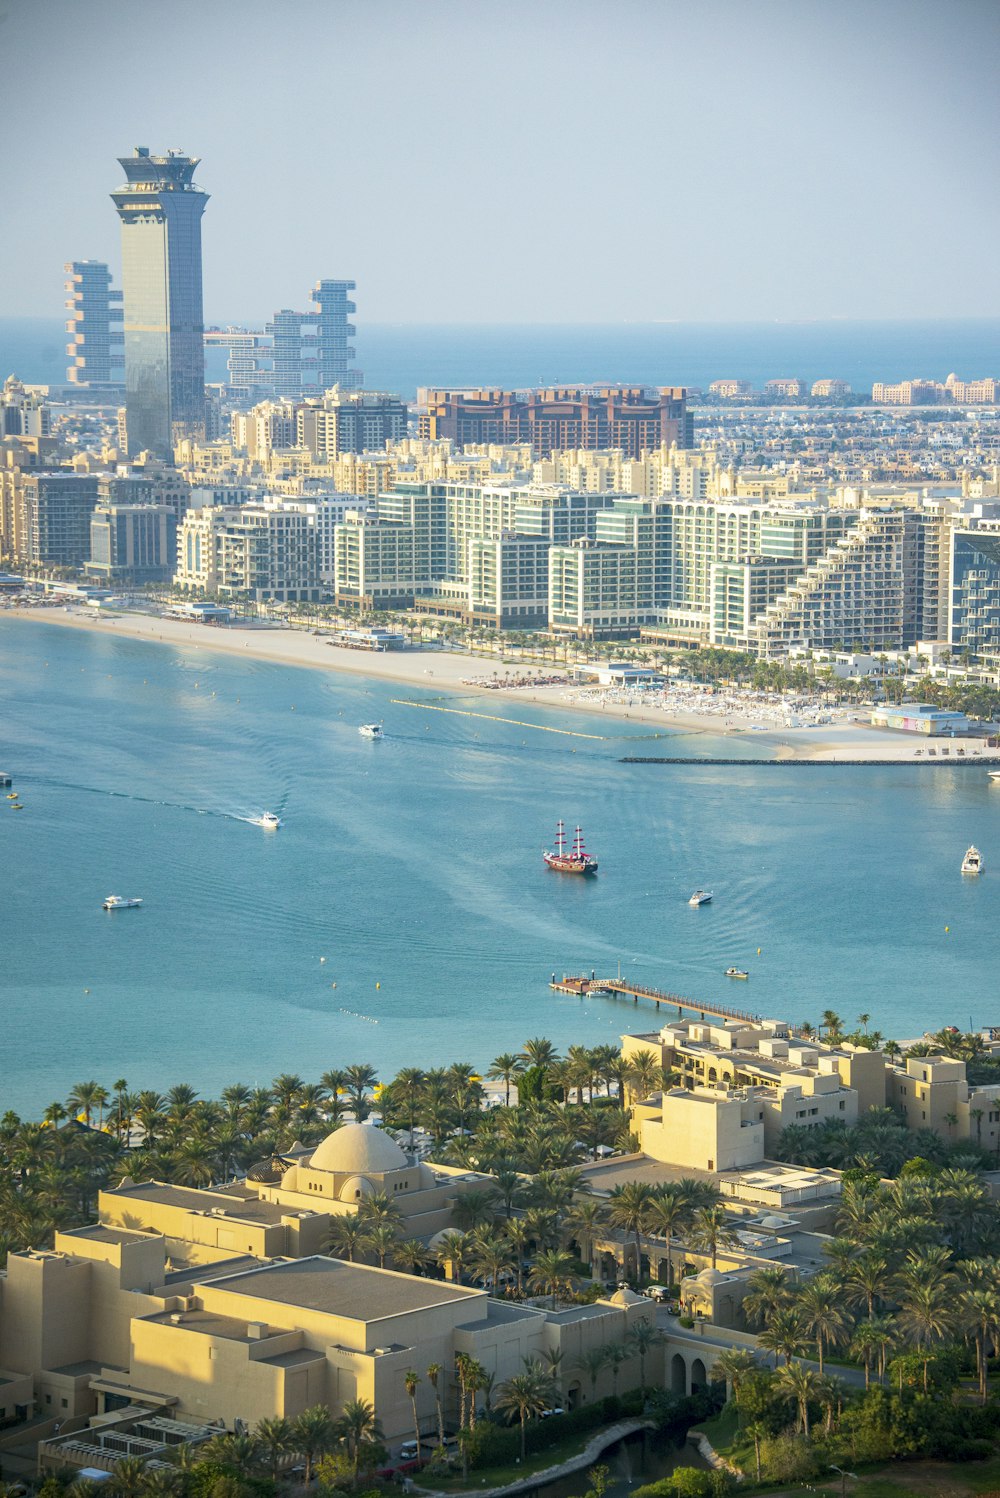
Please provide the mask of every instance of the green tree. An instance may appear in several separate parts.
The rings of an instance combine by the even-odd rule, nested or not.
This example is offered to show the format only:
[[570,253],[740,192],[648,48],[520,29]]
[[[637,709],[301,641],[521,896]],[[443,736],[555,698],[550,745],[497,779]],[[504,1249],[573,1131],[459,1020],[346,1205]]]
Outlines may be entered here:
[[308,1488],[312,1479],[313,1468],[316,1458],[329,1452],[335,1444],[339,1433],[335,1427],[328,1408],[323,1404],[306,1407],[292,1422],[292,1439],[295,1450],[302,1456],[304,1463],[304,1485]]
[[552,1399],[552,1385],[542,1368],[538,1366],[513,1376],[500,1385],[497,1391],[495,1401],[497,1409],[506,1413],[511,1424],[516,1417],[520,1424],[520,1450],[522,1463],[526,1456],[526,1425],[528,1420],[541,1414],[543,1410],[550,1407]]
[[335,1436],[344,1442],[351,1462],[353,1486],[357,1486],[361,1457],[364,1447],[380,1443],[384,1440],[383,1432],[372,1405],[363,1399],[355,1399],[345,1403],[342,1413],[334,1428]]

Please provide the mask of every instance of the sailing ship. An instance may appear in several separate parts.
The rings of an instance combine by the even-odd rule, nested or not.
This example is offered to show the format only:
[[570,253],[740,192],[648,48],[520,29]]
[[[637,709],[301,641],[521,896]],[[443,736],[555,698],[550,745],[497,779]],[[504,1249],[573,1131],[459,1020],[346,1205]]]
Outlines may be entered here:
[[567,852],[564,821],[559,820],[557,826],[555,850],[543,852],[544,861],[549,868],[561,872],[576,874],[589,875],[596,873],[598,868],[598,860],[587,853],[584,846],[582,828],[578,825],[575,830],[572,846]]

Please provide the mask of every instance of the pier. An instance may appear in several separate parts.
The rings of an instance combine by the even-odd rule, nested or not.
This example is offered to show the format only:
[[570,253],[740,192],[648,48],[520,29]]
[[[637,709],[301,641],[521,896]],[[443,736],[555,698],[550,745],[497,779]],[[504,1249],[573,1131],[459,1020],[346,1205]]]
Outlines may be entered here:
[[654,1003],[658,1012],[662,1006],[676,1009],[678,1019],[688,1010],[703,1020],[707,1017],[754,1023],[759,1022],[759,1017],[746,1011],[709,1001],[693,1000],[677,994],[630,981],[620,976],[605,978],[565,975],[559,980],[553,972],[549,987],[552,991],[582,998],[620,995],[631,999],[637,1005],[640,998]]

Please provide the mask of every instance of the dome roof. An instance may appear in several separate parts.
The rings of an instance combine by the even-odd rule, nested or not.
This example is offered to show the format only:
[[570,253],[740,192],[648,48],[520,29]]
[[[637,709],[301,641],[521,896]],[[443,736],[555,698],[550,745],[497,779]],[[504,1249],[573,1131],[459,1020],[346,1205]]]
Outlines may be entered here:
[[709,1267],[701,1271],[697,1277],[698,1281],[703,1285],[711,1285],[719,1282],[723,1277],[722,1273],[718,1270]]
[[375,1195],[375,1188],[367,1176],[349,1176],[340,1189],[340,1201],[345,1202],[359,1202]]
[[643,1297],[636,1293],[626,1286],[620,1286],[608,1299],[611,1304],[624,1307],[643,1302]]
[[775,1215],[770,1215],[761,1218],[761,1226],[770,1229],[776,1229],[786,1226],[786,1219]]
[[407,1168],[407,1159],[397,1143],[386,1132],[367,1124],[352,1123],[344,1125],[329,1135],[318,1145],[309,1162],[310,1168],[331,1172],[354,1174],[383,1173]]

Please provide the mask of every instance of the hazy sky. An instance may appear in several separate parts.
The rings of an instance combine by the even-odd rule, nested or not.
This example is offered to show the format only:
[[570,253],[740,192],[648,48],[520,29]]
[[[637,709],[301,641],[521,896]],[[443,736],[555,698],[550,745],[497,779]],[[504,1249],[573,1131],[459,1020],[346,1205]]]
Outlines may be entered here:
[[259,319],[278,306],[303,307],[317,277],[355,278],[360,321],[456,322],[713,320],[1000,315],[1000,210],[1000,4],[995,0],[383,0],[0,0],[0,94],[4,127],[0,315],[62,316],[61,264],[72,258],[108,259],[117,270],[119,225],[108,195],[122,178],[116,159],[141,143],[157,153],[176,146],[203,158],[196,179],[212,196],[203,222],[206,319]]

